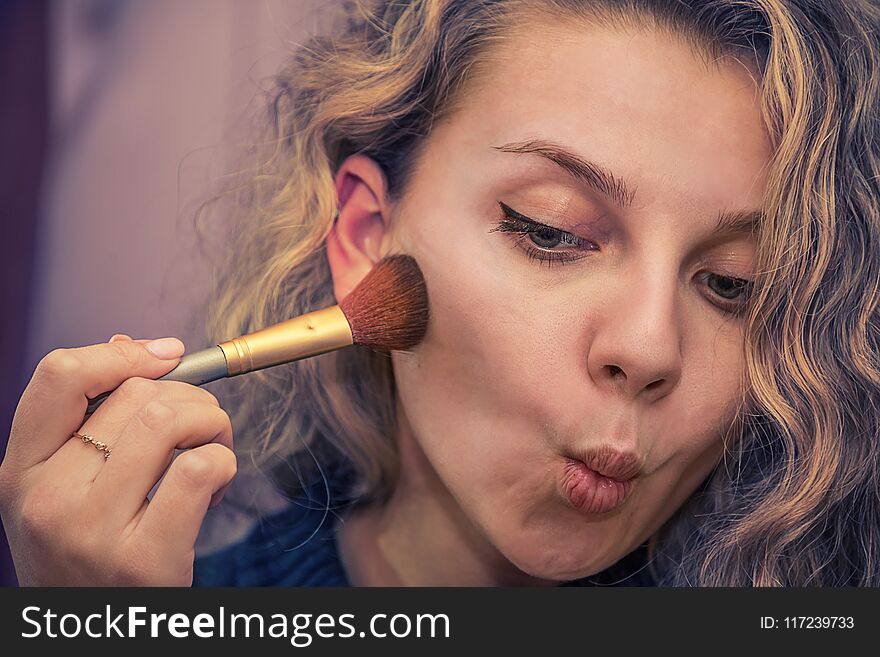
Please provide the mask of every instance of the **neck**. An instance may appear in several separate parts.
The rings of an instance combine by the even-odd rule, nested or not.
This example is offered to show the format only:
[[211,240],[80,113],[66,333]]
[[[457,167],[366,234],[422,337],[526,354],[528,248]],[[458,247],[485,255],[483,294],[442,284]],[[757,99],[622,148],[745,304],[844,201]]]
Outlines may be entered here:
[[388,502],[384,505],[362,506],[351,511],[337,526],[337,538],[340,554],[350,582],[354,586],[555,586],[558,582],[535,578],[519,570],[494,547],[464,513],[427,459],[416,438],[398,400],[398,427],[397,444],[400,457],[400,474]]

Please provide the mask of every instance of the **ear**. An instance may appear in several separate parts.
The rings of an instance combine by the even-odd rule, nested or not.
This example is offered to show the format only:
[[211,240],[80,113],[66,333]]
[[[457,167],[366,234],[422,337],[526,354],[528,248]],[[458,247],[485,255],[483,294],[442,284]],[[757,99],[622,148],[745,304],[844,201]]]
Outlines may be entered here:
[[386,178],[380,165],[370,157],[360,154],[356,154],[347,158],[340,167],[335,177],[339,211],[339,215],[327,237],[327,256],[333,280],[334,294],[338,302],[345,298],[369,272],[377,261],[383,257],[382,245],[386,232],[390,209],[386,199]]

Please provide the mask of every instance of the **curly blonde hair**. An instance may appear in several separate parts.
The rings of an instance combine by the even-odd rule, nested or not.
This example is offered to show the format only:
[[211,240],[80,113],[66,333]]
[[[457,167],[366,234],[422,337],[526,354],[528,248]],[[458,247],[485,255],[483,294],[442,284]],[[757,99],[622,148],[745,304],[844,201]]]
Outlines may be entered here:
[[[451,116],[490,49],[505,47],[507,31],[516,21],[565,17],[613,27],[649,26],[686,38],[707,58],[734,57],[749,62],[759,74],[763,117],[774,146],[758,246],[753,298],[745,322],[744,356],[747,379],[740,419],[725,440],[725,456],[700,488],[649,541],[650,567],[658,584],[677,586],[880,586],[880,320],[880,125],[880,10],[873,0],[561,0],[361,0],[345,4],[335,29],[299,44],[267,93],[267,136],[253,150],[255,165],[230,192],[235,201],[227,253],[208,313],[209,338],[218,342],[336,302],[324,246],[336,207],[334,173],[348,154],[363,153],[382,165],[391,201],[404,195],[432,125]],[[394,376],[389,356],[358,346],[240,377],[227,387],[240,462],[269,472],[290,495],[317,475],[344,482],[344,494],[361,501],[387,499],[397,477]],[[198,217],[201,226],[214,206],[207,203]]]

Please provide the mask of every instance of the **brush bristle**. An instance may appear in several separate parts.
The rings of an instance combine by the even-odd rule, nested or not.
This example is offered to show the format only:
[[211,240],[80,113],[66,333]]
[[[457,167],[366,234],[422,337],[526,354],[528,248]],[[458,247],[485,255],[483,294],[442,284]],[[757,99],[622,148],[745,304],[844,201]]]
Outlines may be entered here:
[[422,273],[414,258],[408,255],[397,254],[383,258],[339,305],[349,322],[354,343],[383,351],[410,349],[420,343],[427,329],[429,312],[427,290]]

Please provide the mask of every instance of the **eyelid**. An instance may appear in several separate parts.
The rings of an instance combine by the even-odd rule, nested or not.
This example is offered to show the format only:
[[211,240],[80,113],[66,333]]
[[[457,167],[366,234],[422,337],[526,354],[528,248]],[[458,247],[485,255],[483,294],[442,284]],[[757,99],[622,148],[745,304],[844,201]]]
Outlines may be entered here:
[[505,214],[513,218],[517,219],[526,223],[540,226],[553,229],[557,228],[542,223],[523,215],[499,200],[498,202]]
[[730,267],[725,264],[725,260],[729,262],[735,260],[729,257],[720,259],[707,256],[701,260],[698,266],[701,269],[707,271],[716,275],[741,281],[752,282],[752,278],[748,274],[744,275],[737,273]]
[[561,228],[532,219],[518,212],[509,206],[500,201],[498,201],[504,213],[509,217],[527,224],[555,231],[575,237],[577,236]]

